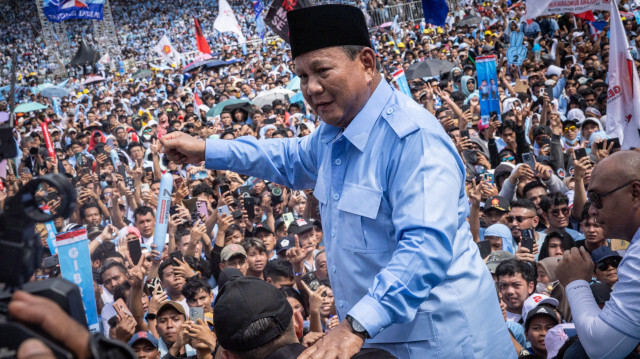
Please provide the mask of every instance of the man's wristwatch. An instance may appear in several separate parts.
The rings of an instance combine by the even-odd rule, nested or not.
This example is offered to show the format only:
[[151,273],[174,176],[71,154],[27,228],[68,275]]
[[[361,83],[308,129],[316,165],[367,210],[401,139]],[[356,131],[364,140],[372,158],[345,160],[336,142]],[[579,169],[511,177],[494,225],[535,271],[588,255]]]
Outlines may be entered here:
[[365,339],[370,339],[371,337],[367,331],[358,320],[347,314],[346,318],[347,320],[350,324],[354,333],[360,335],[364,336]]
[[152,320],[156,320],[157,316],[155,313],[148,313],[145,317],[145,318],[147,321]]

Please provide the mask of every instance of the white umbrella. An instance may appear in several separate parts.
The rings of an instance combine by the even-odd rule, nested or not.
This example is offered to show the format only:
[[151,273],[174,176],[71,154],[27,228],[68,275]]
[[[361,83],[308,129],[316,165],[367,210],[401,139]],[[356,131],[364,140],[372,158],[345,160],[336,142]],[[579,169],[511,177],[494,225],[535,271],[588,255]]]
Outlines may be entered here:
[[287,89],[281,88],[275,88],[261,93],[252,100],[252,103],[260,107],[267,105],[272,105],[272,102],[277,99],[286,100],[288,95],[289,99],[294,96],[295,92]]

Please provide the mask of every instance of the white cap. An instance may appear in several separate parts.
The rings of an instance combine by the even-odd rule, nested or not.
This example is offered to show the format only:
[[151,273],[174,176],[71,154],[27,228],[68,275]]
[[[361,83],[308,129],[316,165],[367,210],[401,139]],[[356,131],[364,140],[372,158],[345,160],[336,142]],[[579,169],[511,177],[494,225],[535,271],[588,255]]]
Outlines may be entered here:
[[550,297],[544,294],[534,293],[526,299],[523,305],[522,309],[523,327],[526,323],[528,312],[532,310],[538,306],[545,303],[553,305],[554,307],[558,307],[559,303],[557,299]]
[[577,109],[572,109],[568,112],[566,117],[567,121],[575,121],[579,123],[580,123],[585,120],[585,116],[582,110],[575,108]]

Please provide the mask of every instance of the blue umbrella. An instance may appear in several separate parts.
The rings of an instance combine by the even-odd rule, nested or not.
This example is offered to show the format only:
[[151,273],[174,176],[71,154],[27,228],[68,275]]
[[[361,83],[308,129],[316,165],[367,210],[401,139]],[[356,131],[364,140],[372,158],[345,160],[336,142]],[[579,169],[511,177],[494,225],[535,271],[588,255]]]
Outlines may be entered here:
[[43,90],[50,87],[51,87],[55,85],[51,83],[45,83],[40,85],[39,85],[35,87],[36,88],[31,91],[35,93],[39,93]]
[[14,110],[15,113],[24,113],[43,110],[47,109],[48,107],[39,103],[33,102],[31,103],[21,104],[17,106]]
[[206,64],[205,65],[206,68],[215,68],[224,66],[228,65],[227,62],[220,60],[212,60],[214,61],[210,61]]
[[55,86],[54,86],[43,89],[40,94],[45,97],[50,98],[56,97],[63,98],[69,95],[69,91],[61,87]]
[[300,90],[300,78],[297,76],[295,76],[287,85],[285,88],[291,90],[295,92]]

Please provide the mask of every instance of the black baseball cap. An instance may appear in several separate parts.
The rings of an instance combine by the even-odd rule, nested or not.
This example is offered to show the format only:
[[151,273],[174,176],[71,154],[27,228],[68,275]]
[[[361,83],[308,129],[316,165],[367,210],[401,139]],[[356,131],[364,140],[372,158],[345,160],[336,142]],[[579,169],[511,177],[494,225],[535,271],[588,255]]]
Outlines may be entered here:
[[295,239],[293,235],[289,235],[282,238],[277,241],[274,249],[276,253],[277,254],[283,251],[285,251],[295,246]]
[[257,224],[254,229],[254,235],[258,235],[256,234],[261,231],[265,231],[272,234],[274,233],[272,229],[265,223],[267,222],[263,222],[258,224]]
[[299,218],[290,224],[288,229],[288,233],[291,234],[300,234],[312,229],[313,229],[313,225],[310,220],[303,218]]
[[491,209],[495,209],[504,212],[509,212],[510,210],[510,202],[504,197],[498,196],[494,196],[486,200],[484,206],[484,210],[485,212]]
[[546,306],[542,305],[541,305],[530,311],[527,315],[525,323],[525,329],[529,330],[528,329],[528,328],[533,318],[537,316],[543,316],[543,315],[551,318],[556,322],[554,323],[559,324],[558,322],[558,318],[556,312],[552,309]]
[[[290,324],[292,319],[293,311],[286,298],[275,286],[255,277],[244,277],[236,268],[228,268],[221,271],[220,291],[214,303],[214,327],[218,341],[223,348],[237,352],[247,352],[262,346],[282,335]],[[248,326],[256,321],[265,318],[273,319],[275,323],[266,330],[259,338],[249,341],[243,339],[244,333]]]

